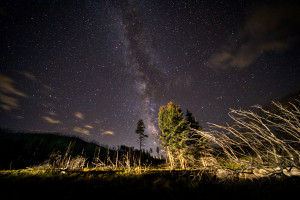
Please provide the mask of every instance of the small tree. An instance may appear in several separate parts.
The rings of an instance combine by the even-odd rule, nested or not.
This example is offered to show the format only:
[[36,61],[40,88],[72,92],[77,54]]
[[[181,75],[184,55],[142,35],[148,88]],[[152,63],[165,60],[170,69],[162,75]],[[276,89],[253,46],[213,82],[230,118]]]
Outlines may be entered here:
[[141,167],[141,157],[142,151],[141,149],[144,138],[147,138],[148,136],[149,135],[145,135],[144,132],[145,127],[144,123],[142,119],[140,119],[137,124],[137,128],[135,132],[138,134],[139,134],[140,151],[139,160],[139,167]]
[[205,150],[208,144],[206,139],[201,137],[199,134],[195,134],[194,130],[199,131],[203,130],[191,112],[187,111],[185,118],[184,119],[183,114],[179,106],[175,105],[172,101],[168,103],[167,107],[161,107],[159,113],[159,127],[161,131],[160,139],[163,146],[166,150],[167,155],[170,162],[171,168],[174,168],[176,159],[180,161],[181,168],[185,170],[188,160],[191,165],[196,157],[203,155],[202,150],[206,151]]
[[[189,129],[188,138],[187,144],[190,146],[194,146],[200,141],[201,137],[199,134],[195,134],[195,132],[191,129],[196,129],[197,131],[201,131],[202,129],[202,128],[199,124],[199,123],[196,119],[192,114],[191,112],[187,110],[187,112],[185,116],[185,119]],[[203,137],[202,139],[204,139]]]
[[199,123],[189,110],[188,112],[188,109],[185,118],[186,122],[188,126],[189,131],[188,134],[188,139],[186,140],[186,144],[188,147],[186,150],[186,155],[188,155],[188,160],[192,162],[197,160],[201,157],[205,157],[210,156],[209,151],[208,153],[209,144],[208,140],[204,137],[203,137],[195,131],[202,131],[202,127],[199,124]]
[[175,105],[172,101],[168,103],[167,107],[161,107],[159,113],[159,127],[162,133],[160,137],[162,144],[166,150],[171,166],[171,168],[175,168],[175,159],[178,158],[183,169],[185,168],[184,150],[186,146],[185,140],[187,137],[188,131],[188,127],[183,116],[183,114],[179,106]]
[[191,128],[201,131],[202,129],[201,125],[200,127],[198,120],[197,122],[195,118],[189,110],[187,110],[187,112],[185,116],[186,121],[190,128]]
[[160,150],[158,146],[157,145],[156,151],[158,157],[159,155]]

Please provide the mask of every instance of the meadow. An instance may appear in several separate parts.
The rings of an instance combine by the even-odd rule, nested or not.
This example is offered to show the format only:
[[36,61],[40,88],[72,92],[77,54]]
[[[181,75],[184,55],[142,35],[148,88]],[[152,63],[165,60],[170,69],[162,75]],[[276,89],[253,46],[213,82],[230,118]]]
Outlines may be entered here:
[[[292,109],[273,103],[280,112],[271,112],[260,107],[256,106],[262,113],[257,114],[252,111],[232,110],[229,114],[236,124],[230,126],[211,125],[213,129],[209,132],[194,130],[199,136],[199,143],[205,139],[218,145],[218,147],[209,146],[204,148],[200,148],[193,154],[174,154],[174,166],[170,164],[170,157],[166,160],[153,156],[150,152],[137,150],[131,147],[122,146],[115,148],[111,148],[83,141],[77,138],[51,134],[45,134],[19,133],[1,129],[0,134],[0,194],[9,199],[93,199],[193,199],[272,199],[276,198],[280,199],[295,198],[300,188],[299,151],[299,107],[291,104]],[[141,155],[141,167],[139,163],[139,155]],[[177,158],[185,159],[184,166],[182,160]]]
[[299,193],[300,185],[300,177],[272,177],[249,180],[236,178],[226,180],[217,178],[216,176],[208,171],[202,172],[201,181],[198,177],[199,171],[187,170],[174,170],[150,169],[140,172],[134,171],[94,169],[72,170],[63,171],[56,170],[19,169],[21,170],[6,170],[0,171],[0,182],[1,194],[10,199],[83,199],[91,198],[94,199],[122,199],[126,198],[131,199],[187,199],[191,198],[196,199],[222,199],[226,198],[233,199],[255,199],[290,198]]

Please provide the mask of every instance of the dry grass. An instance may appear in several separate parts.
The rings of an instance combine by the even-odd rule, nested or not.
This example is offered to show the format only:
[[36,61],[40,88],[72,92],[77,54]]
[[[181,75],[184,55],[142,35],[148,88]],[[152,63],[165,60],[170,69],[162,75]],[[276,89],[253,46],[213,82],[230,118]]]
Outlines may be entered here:
[[135,152],[130,151],[126,152],[122,152],[116,151],[112,156],[109,149],[106,150],[106,159],[100,159],[100,148],[96,148],[92,160],[92,162],[88,162],[88,158],[84,154],[84,149],[81,155],[73,156],[71,155],[72,149],[74,146],[72,142],[70,142],[67,149],[65,153],[63,154],[59,152],[53,152],[46,161],[41,164],[42,165],[33,166],[34,169],[47,170],[57,170],[61,171],[78,170],[99,169],[107,171],[115,170],[119,170],[129,172],[141,172],[149,170],[151,167],[151,163],[145,162],[139,167],[138,161],[138,157]]
[[237,110],[231,109],[228,116],[234,121],[234,125],[229,125],[223,126],[215,124],[210,124],[210,130],[205,132],[193,129],[194,132],[214,144],[220,147],[219,150],[212,148],[208,149],[211,151],[206,158],[201,158],[202,160],[197,161],[202,162],[205,167],[205,159],[213,157],[216,161],[214,167],[221,167],[220,163],[228,163],[237,169],[247,171],[255,169],[264,168],[272,169],[277,173],[282,173],[284,169],[289,171],[293,168],[300,169],[300,120],[300,113],[299,109],[300,103],[298,99],[295,103],[290,103],[286,107],[281,104],[276,102],[271,102],[274,107],[273,111],[266,110],[260,106],[253,106],[256,112],[248,110]]

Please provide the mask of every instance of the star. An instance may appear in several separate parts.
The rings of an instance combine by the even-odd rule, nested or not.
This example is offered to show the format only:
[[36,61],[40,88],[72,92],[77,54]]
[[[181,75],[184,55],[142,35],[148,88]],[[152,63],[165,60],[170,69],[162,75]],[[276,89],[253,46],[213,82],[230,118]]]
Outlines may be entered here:
[[[261,2],[253,1],[244,1],[240,3],[229,1],[184,1],[180,3],[169,1],[90,1],[88,7],[83,1],[68,5],[62,2],[37,4],[31,0],[24,3],[8,1],[5,7],[0,7],[1,26],[0,49],[1,53],[0,84],[0,127],[4,128],[8,127],[15,130],[46,130],[50,132],[57,132],[110,146],[119,146],[124,144],[138,148],[135,131],[138,120],[143,119],[149,136],[145,141],[145,149],[155,149],[161,145],[157,135],[159,131],[157,116],[159,108],[167,105],[170,100],[180,106],[183,112],[190,110],[204,129],[208,127],[207,122],[225,124],[231,122],[227,115],[230,108],[248,109],[251,105],[266,104],[273,100],[279,100],[286,95],[297,92],[300,84],[299,33],[299,3],[292,1]],[[74,113],[82,113],[81,118],[76,117]],[[280,7],[285,6],[284,13]]]

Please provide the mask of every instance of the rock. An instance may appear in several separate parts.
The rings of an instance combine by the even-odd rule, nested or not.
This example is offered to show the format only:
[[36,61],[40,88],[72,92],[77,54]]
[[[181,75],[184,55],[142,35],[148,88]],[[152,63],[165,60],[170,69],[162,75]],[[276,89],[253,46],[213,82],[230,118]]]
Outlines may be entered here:
[[266,177],[270,175],[270,171],[267,169],[255,169],[257,168],[253,169],[253,173],[256,177],[257,178],[261,178]]
[[296,168],[292,168],[291,170],[284,169],[282,172],[279,168],[270,168],[258,169],[256,168],[252,170],[247,170],[236,172],[226,169],[218,169],[216,172],[216,177],[220,179],[224,179],[228,178],[237,177],[241,179],[254,179],[267,177],[273,175],[283,174],[289,177],[294,176],[300,176],[300,170]]
[[220,179],[223,179],[228,178],[228,177],[233,175],[233,172],[229,170],[225,169],[218,169],[216,173],[216,177]]
[[241,179],[252,179],[250,180],[257,178],[255,174],[254,176],[253,170],[246,170],[239,172],[238,177]]
[[293,176],[300,176],[300,170],[296,168],[292,168],[290,171],[285,169],[283,170],[283,174],[285,174],[285,175],[290,177]]

